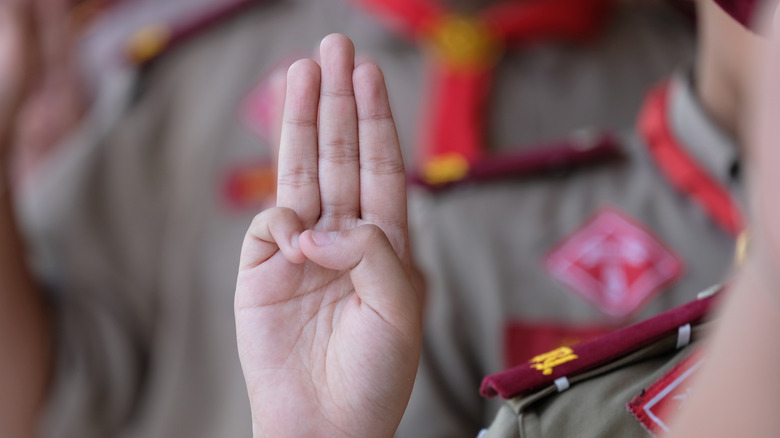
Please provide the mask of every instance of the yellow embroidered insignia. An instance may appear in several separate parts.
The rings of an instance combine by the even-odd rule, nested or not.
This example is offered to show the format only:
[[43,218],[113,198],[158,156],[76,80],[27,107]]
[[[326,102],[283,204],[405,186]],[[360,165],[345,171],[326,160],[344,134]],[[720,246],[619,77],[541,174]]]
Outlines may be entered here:
[[445,15],[434,22],[429,33],[429,40],[435,54],[451,68],[472,71],[477,71],[490,68],[498,62],[503,51],[502,42],[485,21],[467,16],[453,15]]
[[447,153],[439,156],[424,164],[422,172],[424,181],[429,184],[434,185],[449,183],[463,179],[468,174],[469,166],[468,160],[462,155],[458,153]]
[[142,64],[154,58],[165,50],[173,36],[172,29],[166,25],[160,24],[153,24],[145,27],[139,30],[130,37],[126,43],[126,52],[130,60],[138,64]]
[[530,360],[530,367],[537,370],[542,371],[543,375],[548,375],[552,374],[553,368],[564,363],[577,359],[578,357],[570,347],[561,347],[546,353],[542,354],[535,357]]

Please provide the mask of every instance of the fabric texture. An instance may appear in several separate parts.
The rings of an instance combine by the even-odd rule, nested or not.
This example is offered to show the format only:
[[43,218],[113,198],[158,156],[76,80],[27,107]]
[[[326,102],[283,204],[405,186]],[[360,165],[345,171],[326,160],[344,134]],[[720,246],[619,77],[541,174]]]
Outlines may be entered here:
[[[236,351],[233,300],[239,251],[244,233],[263,203],[235,203],[225,194],[238,169],[249,163],[273,163],[272,145],[244,124],[240,112],[247,95],[289,59],[308,55],[325,34],[338,31],[355,39],[359,56],[368,56],[384,69],[407,162],[414,163],[421,102],[426,91],[424,49],[398,37],[367,12],[343,0],[286,0],[261,2],[195,34],[140,68],[105,60],[122,60],[122,36],[168,15],[151,13],[160,1],[120,2],[122,9],[110,15],[85,46],[94,77],[96,106],[80,131],[62,145],[20,197],[20,215],[40,279],[49,292],[56,317],[57,367],[41,436],[64,438],[142,438],[249,436],[251,429],[248,400]],[[685,22],[666,6],[638,3],[620,7],[601,38],[582,48],[564,44],[539,45],[521,53],[509,52],[496,72],[488,131],[491,151],[513,150],[560,138],[581,127],[598,126],[615,129],[631,125],[644,89],[692,53],[692,35]],[[417,257],[432,275],[431,307],[429,342],[446,333],[439,347],[423,353],[446,372],[421,377],[419,390],[430,394],[426,407],[413,403],[400,436],[473,436],[495,413],[477,396],[479,378],[503,368],[499,325],[452,324],[467,313],[491,318],[529,298],[523,293],[514,298],[503,285],[525,275],[504,245],[527,249],[527,234],[496,227],[471,256],[452,264],[451,255],[468,253],[437,247],[453,237],[446,232],[463,207],[509,218],[518,202],[504,197],[512,183],[480,188],[486,202],[462,196],[473,187],[419,205],[412,238],[421,239]],[[555,225],[535,189],[544,185],[544,205],[556,199],[575,211],[581,207],[574,194],[558,196],[560,180],[531,182],[524,203]],[[440,273],[431,271],[432,255],[484,282],[465,282],[453,291],[445,309],[436,304],[449,285],[439,283]],[[511,317],[553,316],[572,321],[585,320],[577,313],[540,302]],[[457,224],[457,244],[469,246],[495,219],[489,219],[470,231]],[[217,2],[176,0],[176,9],[192,14]],[[554,241],[560,234],[538,229],[535,248]],[[554,228],[559,231],[574,226],[565,210]],[[592,320],[601,316],[586,305],[577,308]],[[567,302],[569,293],[553,287],[549,293]],[[647,312],[667,307],[677,299],[664,299]],[[498,290],[508,298],[497,303],[487,297]],[[488,257],[481,254],[487,242],[494,244]],[[101,29],[119,36],[101,40]],[[605,188],[613,187],[609,177],[602,177]],[[528,290],[546,290],[528,282]],[[671,197],[666,202],[686,204]]]
[[[444,192],[413,191],[410,211],[416,258],[427,276],[428,296],[424,350],[416,384],[401,430],[426,418],[448,415],[447,432],[431,431],[431,436],[467,436],[464,430],[473,435],[491,421],[503,402],[499,398],[483,399],[475,395],[484,376],[500,372],[560,346],[571,346],[594,335],[635,323],[693,300],[697,292],[724,278],[733,265],[735,241],[733,234],[720,226],[696,200],[670,182],[652,158],[644,139],[634,132],[619,137],[623,146],[623,158],[558,174],[461,185]],[[617,319],[587,300],[545,268],[545,255],[605,208],[615,211],[639,224],[682,260],[682,274],[651,295],[638,310]],[[672,81],[667,109],[668,122],[680,144],[710,176],[740,204],[743,183],[728,170],[737,161],[736,146],[710,124],[693,96],[689,74],[678,74]],[[636,269],[653,269],[643,259],[645,252],[632,241],[601,239],[607,244],[596,251],[581,253],[580,263],[591,264],[603,289],[618,291],[630,274],[640,282],[643,276],[631,274]],[[533,344],[541,350],[525,352],[525,358],[503,348]],[[509,339],[520,332],[524,338]],[[555,340],[550,333],[563,334]],[[523,331],[512,329],[521,324]],[[546,347],[536,339],[545,339]],[[624,299],[618,294],[610,299]]]

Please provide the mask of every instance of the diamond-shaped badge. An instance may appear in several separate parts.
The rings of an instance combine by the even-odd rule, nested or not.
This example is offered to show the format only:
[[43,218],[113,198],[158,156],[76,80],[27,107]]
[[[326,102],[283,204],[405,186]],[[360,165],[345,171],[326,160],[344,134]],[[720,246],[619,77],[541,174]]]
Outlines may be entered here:
[[682,272],[682,262],[654,236],[634,221],[614,209],[603,209],[549,253],[545,260],[545,267],[551,275],[593,304],[607,315],[618,318],[624,318],[634,313],[652,296],[664,286],[676,279]]
[[269,140],[269,133],[272,127],[273,120],[274,106],[272,85],[269,78],[264,78],[247,94],[241,103],[239,110],[239,115],[243,125],[262,140]]

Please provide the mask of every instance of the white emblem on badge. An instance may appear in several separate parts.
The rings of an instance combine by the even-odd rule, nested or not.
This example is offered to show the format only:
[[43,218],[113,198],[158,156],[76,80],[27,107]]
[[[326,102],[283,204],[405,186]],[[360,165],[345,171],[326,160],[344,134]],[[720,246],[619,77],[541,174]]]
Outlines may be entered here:
[[647,231],[614,209],[606,209],[601,211],[547,255],[545,265],[550,274],[610,316],[621,318],[629,316],[662,287],[677,278],[682,273],[682,264],[676,256]]

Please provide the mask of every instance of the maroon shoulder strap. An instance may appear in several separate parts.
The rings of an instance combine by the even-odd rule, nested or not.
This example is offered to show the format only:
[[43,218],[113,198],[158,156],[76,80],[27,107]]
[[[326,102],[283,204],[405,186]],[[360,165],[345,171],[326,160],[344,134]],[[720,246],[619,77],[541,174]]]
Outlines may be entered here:
[[676,333],[680,327],[701,322],[709,312],[716,296],[712,296],[694,301],[651,318],[635,325],[624,328],[595,339],[570,347],[562,347],[531,359],[527,364],[521,365],[505,372],[486,377],[481,384],[480,393],[485,397],[492,397],[498,395],[506,399],[533,392],[554,384],[557,379],[574,376],[596,368]]

